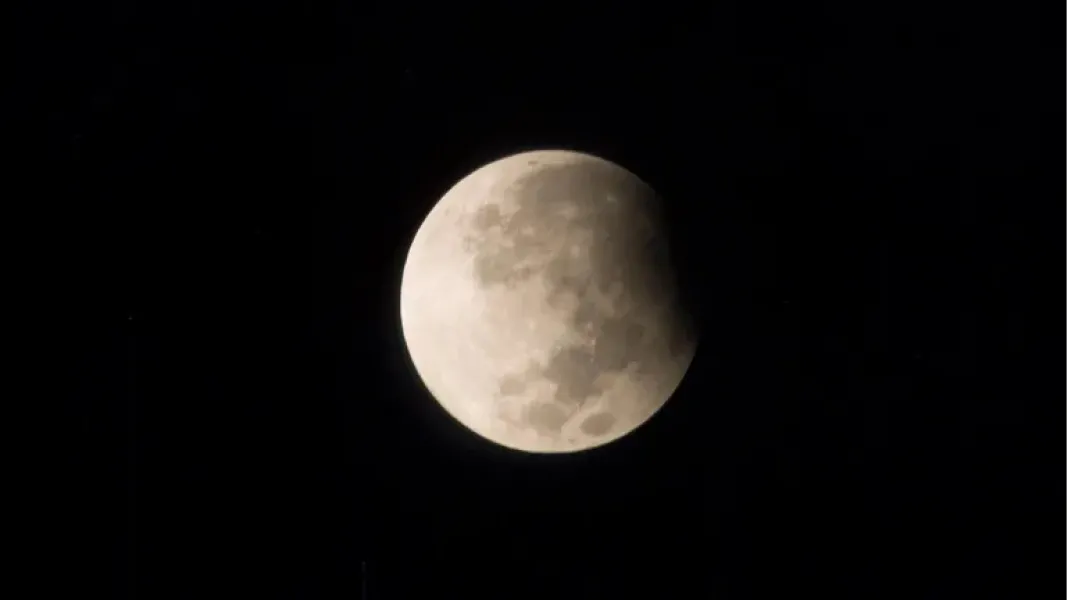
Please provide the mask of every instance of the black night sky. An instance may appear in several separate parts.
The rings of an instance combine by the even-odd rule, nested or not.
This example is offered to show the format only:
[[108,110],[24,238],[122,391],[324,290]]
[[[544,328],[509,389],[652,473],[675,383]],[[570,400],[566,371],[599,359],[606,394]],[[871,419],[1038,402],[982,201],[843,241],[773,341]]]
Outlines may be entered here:
[[[1049,589],[1039,575],[1063,565],[1063,379],[1040,376],[1062,367],[1062,263],[1045,277],[1041,257],[1061,257],[1062,178],[1049,188],[1051,141],[1062,131],[1039,101],[1059,98],[1060,67],[1041,81],[1035,56],[1056,51],[1021,4],[992,9],[980,3],[724,2],[603,6],[520,4],[507,8],[341,2],[186,2],[30,3],[18,15],[11,115],[25,133],[25,202],[45,216],[53,322],[62,357],[50,379],[61,386],[42,502],[52,575],[37,584],[98,598],[359,598],[365,560],[368,598],[1018,598],[1063,597],[1062,576]],[[524,456],[490,445],[456,425],[426,394],[409,361],[399,331],[398,284],[406,246],[427,210],[456,180],[483,163],[520,150],[567,147],[612,159],[642,176],[665,197],[685,279],[704,327],[699,353],[679,392],[647,426],[616,444],[576,456]]]

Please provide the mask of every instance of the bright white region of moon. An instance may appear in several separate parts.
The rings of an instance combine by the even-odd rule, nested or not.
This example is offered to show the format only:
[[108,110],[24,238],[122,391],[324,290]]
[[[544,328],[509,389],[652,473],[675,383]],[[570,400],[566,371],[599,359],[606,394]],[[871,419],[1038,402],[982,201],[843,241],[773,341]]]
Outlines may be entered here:
[[655,192],[634,174],[606,160],[572,151],[546,150],[512,155],[481,167],[454,185],[429,212],[412,241],[403,270],[400,297],[402,331],[415,369],[436,401],[463,426],[494,443],[525,452],[553,453],[578,451],[606,444],[632,432],[661,408],[678,387],[695,353],[696,333],[682,305]]

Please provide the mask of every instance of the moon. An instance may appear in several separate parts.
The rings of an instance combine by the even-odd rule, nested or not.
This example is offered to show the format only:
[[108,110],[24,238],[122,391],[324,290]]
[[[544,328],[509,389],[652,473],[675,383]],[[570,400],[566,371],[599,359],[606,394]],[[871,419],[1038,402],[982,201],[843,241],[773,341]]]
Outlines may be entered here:
[[605,159],[574,151],[542,150],[508,156],[475,170],[452,187],[429,212],[412,241],[401,276],[400,307],[402,332],[414,367],[432,396],[456,421],[480,436],[505,447],[531,453],[575,452],[607,444],[634,431],[662,407],[677,388],[694,356],[697,338],[690,316],[683,309],[676,276],[673,271],[657,193],[633,173]]

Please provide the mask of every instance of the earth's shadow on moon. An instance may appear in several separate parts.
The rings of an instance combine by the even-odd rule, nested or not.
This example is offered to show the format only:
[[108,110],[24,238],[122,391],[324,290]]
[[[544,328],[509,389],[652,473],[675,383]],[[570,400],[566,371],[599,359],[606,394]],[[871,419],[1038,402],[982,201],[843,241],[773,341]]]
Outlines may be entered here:
[[[688,360],[697,337],[687,317],[678,311],[674,267],[659,198],[653,189],[635,175],[620,166],[584,154],[576,161],[539,167],[538,155],[520,156],[533,171],[518,178],[511,187],[515,211],[505,215],[498,204],[486,204],[475,213],[464,243],[473,254],[475,278],[483,288],[502,287],[512,289],[535,276],[547,286],[547,304],[555,306],[568,297],[580,302],[567,323],[570,331],[587,332],[596,344],[572,343],[559,347],[543,365],[532,362],[524,372],[503,376],[497,392],[503,397],[521,394],[532,381],[549,381],[555,389],[554,401],[529,407],[524,416],[511,424],[557,437],[566,421],[586,402],[601,395],[601,376],[631,369],[631,376],[654,384],[675,363]],[[610,411],[586,415],[578,430],[592,439],[610,434],[616,426],[632,430],[635,423],[619,423]],[[553,248],[578,231],[590,238],[580,252],[572,253]],[[663,308],[653,333],[639,317],[652,307]],[[647,396],[647,413],[654,413],[670,395],[670,390]],[[663,355],[648,343],[653,334],[667,335],[669,355]],[[595,301],[595,297],[614,296],[612,304]]]

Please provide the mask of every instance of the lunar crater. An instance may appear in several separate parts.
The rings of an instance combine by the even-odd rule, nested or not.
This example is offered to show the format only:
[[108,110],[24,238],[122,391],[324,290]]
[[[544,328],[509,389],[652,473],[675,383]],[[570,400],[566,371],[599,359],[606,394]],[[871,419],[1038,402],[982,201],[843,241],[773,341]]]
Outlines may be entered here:
[[584,433],[591,436],[602,436],[609,432],[616,422],[616,418],[612,415],[608,413],[595,413],[585,418],[578,428]]

